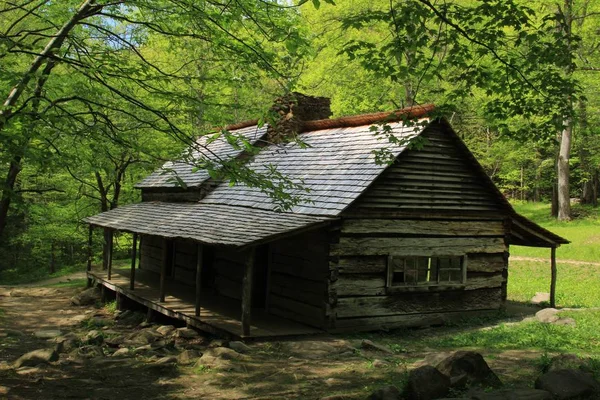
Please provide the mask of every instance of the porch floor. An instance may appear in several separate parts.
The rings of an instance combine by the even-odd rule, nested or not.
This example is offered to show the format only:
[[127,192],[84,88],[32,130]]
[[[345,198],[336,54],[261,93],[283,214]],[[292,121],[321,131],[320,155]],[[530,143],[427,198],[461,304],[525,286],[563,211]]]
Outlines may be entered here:
[[189,325],[208,332],[227,335],[242,338],[260,338],[307,335],[321,333],[321,330],[269,314],[263,309],[252,309],[250,335],[242,335],[241,312],[241,302],[234,299],[216,295],[207,291],[201,294],[201,308],[199,317],[195,317],[195,289],[189,286],[167,281],[165,289],[165,302],[159,302],[159,274],[141,269],[136,269],[134,290],[129,289],[130,277],[130,268],[117,269],[113,267],[111,280],[108,280],[107,272],[97,267],[88,272],[88,277],[100,284],[162,314],[185,321]]

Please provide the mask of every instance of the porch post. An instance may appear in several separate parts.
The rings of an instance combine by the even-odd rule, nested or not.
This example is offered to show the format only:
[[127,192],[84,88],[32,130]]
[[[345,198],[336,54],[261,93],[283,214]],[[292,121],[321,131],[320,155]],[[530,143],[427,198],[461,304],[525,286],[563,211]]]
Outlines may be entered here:
[[550,298],[550,307],[554,308],[556,305],[556,284],[557,276],[556,253],[556,248],[554,245],[551,249],[551,275]]
[[113,245],[114,233],[112,229],[111,228],[108,232],[108,238],[107,255],[108,271],[107,276],[108,280],[111,280],[112,268],[113,249]]
[[87,265],[86,269],[87,273],[87,286],[89,289],[92,285],[92,280],[89,274],[91,272],[92,264],[92,256],[93,226],[90,224],[88,227],[88,233],[87,254]]
[[163,247],[162,262],[160,276],[160,284],[159,301],[164,303],[165,299],[165,287],[167,267],[171,259],[169,256],[169,243],[168,239],[164,238],[163,241]]
[[251,315],[252,285],[254,265],[255,247],[252,247],[249,251],[246,258],[242,289],[242,315],[241,319],[242,325],[242,335],[247,337],[250,333]]
[[130,283],[130,290],[134,290],[135,281],[136,263],[137,241],[138,237],[137,233],[133,233],[132,254],[131,262]]
[[196,289],[195,310],[195,314],[198,318],[200,316],[200,312],[201,304],[200,298],[202,290],[201,288],[202,284],[202,278],[203,256],[203,248],[202,244],[198,243],[197,248],[196,276]]

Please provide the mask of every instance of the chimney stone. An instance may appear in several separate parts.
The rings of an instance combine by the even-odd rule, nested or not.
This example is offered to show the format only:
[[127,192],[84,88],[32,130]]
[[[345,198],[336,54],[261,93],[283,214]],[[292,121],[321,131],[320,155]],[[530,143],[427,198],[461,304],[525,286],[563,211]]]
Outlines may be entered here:
[[270,110],[276,121],[271,123],[268,129],[267,136],[268,141],[272,143],[280,143],[291,140],[297,135],[304,121],[327,119],[332,115],[330,107],[331,102],[329,98],[308,96],[297,92],[292,92],[275,100]]

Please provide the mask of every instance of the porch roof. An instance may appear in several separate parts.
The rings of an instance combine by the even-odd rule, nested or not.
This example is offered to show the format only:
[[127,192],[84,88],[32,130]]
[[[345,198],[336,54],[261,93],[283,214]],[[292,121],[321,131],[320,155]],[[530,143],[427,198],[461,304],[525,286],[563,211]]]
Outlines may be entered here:
[[122,231],[172,238],[191,239],[208,245],[226,245],[240,247],[267,241],[282,236],[317,227],[335,219],[327,216],[315,216],[300,214],[283,213],[237,206],[196,203],[143,202],[120,207],[85,219],[90,225],[109,228]]

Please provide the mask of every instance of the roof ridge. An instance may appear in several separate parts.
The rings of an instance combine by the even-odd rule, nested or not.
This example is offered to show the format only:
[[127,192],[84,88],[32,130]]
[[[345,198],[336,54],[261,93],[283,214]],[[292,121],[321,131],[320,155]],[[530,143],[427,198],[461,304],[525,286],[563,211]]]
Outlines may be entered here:
[[[352,115],[331,119],[311,120],[302,122],[298,133],[308,132],[317,130],[360,126],[372,124],[379,122],[396,122],[402,120],[414,118],[422,118],[432,113],[436,108],[434,104],[425,104],[406,107],[398,110]],[[226,125],[223,129],[230,131],[253,126],[258,124],[258,119],[253,119],[239,122],[234,124]]]

